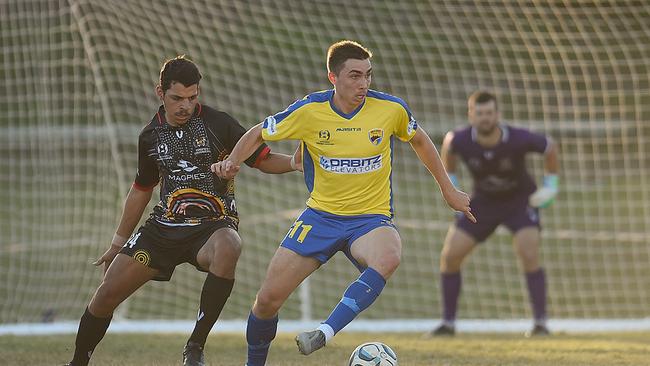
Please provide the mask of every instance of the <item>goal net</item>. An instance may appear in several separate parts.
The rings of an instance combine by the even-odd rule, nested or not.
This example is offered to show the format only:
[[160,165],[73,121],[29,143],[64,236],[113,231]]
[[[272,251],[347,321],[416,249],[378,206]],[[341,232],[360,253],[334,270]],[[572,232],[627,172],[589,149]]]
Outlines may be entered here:
[[[197,62],[203,74],[201,101],[226,111],[249,127],[309,92],[329,88],[325,68],[325,50],[332,42],[346,38],[361,41],[375,53],[373,87],[404,98],[438,147],[445,132],[466,124],[466,98],[478,87],[497,93],[503,121],[550,134],[561,148],[561,193],[553,206],[543,210],[542,260],[548,277],[550,318],[555,319],[640,319],[650,317],[650,6],[644,1],[559,2],[485,1],[350,2],[248,1],[166,1],[0,0],[0,208],[0,324],[77,321],[102,276],[90,263],[108,247],[135,172],[137,134],[159,106],[154,91],[160,65],[167,58],[184,53]],[[391,320],[397,329],[408,320],[439,318],[441,312],[438,265],[444,235],[454,216],[441,199],[436,185],[407,144],[396,144],[394,171],[396,221],[403,239],[403,262],[378,301],[361,316],[366,320]],[[307,191],[298,172],[275,177],[246,168],[236,180],[244,246],[233,294],[223,313],[223,319],[245,319],[273,252],[307,199]],[[510,234],[501,229],[475,251],[463,267],[463,290],[458,314],[461,319],[525,319],[531,317],[524,278],[513,251]],[[119,308],[115,318],[131,320],[191,320],[195,315],[204,275],[186,264],[178,268],[170,283],[149,283]],[[319,271],[289,299],[280,316],[286,320],[320,320],[326,317],[357,272],[344,256],[338,256]],[[539,182],[542,170],[542,158],[530,156],[530,167]],[[271,144],[275,151],[292,152],[296,143]],[[468,174],[461,174],[461,187],[472,190]]]

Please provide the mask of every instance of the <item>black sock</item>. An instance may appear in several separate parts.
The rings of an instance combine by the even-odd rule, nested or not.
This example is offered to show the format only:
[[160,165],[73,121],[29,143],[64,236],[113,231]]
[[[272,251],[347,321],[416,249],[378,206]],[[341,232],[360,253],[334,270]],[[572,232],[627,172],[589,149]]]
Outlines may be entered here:
[[208,335],[213,326],[217,320],[232,290],[234,283],[234,279],[228,279],[217,276],[209,272],[204,283],[201,295],[200,304],[197,320],[194,330],[188,342],[194,342],[204,346]]
[[104,336],[112,318],[112,315],[107,318],[99,318],[91,314],[87,308],[81,318],[76,338],[75,347],[75,351],[73,359],[71,363],[74,366],[84,366],[88,365],[92,353],[97,345]]

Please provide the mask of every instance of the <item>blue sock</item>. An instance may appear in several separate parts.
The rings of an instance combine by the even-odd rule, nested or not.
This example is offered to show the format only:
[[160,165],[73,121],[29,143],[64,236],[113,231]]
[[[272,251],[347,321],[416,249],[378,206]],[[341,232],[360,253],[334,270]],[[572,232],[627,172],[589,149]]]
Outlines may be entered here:
[[247,326],[246,337],[248,345],[248,359],[246,365],[249,366],[264,366],[267,358],[271,342],[276,337],[278,318],[277,314],[273,319],[260,319],[254,316],[251,311],[249,315]]
[[325,322],[328,325],[333,329],[335,334],[337,333],[353,320],[359,313],[371,305],[379,295],[383,289],[386,282],[382,276],[374,269],[368,267],[346,290],[340,302],[335,308]]

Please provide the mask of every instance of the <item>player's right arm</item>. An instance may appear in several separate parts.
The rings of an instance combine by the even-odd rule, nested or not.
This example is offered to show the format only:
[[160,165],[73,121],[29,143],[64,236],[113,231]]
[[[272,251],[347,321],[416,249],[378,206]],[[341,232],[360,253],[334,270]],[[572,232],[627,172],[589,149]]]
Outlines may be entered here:
[[110,246],[101,257],[96,260],[93,264],[98,267],[104,264],[104,271],[105,273],[114,258],[125,244],[139,222],[152,196],[153,189],[146,190],[142,190],[133,185],[130,190],[125,201],[121,218],[117,229],[114,235]]
[[150,132],[145,128],[139,137],[138,146],[138,168],[135,180],[129,192],[125,201],[119,225],[114,235],[110,246],[101,257],[96,260],[93,264],[97,266],[104,264],[104,271],[105,273],[114,258],[125,244],[139,222],[145,209],[149,202],[152,196],[153,188],[158,184],[160,177],[158,167],[154,159],[150,154],[152,150],[152,144],[150,140]]
[[435,146],[429,137],[423,129],[418,128],[413,138],[409,141],[417,156],[433,176],[438,184],[445,200],[449,206],[453,209],[464,213],[471,222],[476,223],[476,219],[471,212],[469,196],[455,187],[449,178],[448,174]]

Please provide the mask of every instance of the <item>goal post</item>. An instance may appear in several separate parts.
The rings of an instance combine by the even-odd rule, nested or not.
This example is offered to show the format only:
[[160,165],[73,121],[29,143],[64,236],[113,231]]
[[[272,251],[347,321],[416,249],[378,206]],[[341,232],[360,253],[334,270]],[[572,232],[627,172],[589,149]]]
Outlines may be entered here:
[[[355,39],[373,50],[373,87],[406,99],[419,123],[439,145],[445,132],[466,124],[467,98],[475,89],[489,89],[497,95],[503,121],[549,134],[560,145],[560,193],[553,206],[542,211],[542,262],[548,277],[549,315],[559,328],[619,324],[624,331],[632,324],[648,327],[650,312],[650,68],[650,3],[631,1],[567,2],[374,1],[368,4],[344,1],[318,2],[175,1],[0,0],[0,171],[0,333],[24,329],[63,329],[77,321],[100,280],[102,272],[89,264],[108,247],[135,172],[138,132],[156,110],[159,102],[153,92],[163,60],[185,53],[199,65],[202,74],[200,102],[227,111],[248,128],[311,91],[329,88],[325,67],[325,51],[330,43],[345,38]],[[438,264],[443,239],[454,215],[443,202],[434,181],[407,144],[396,143],[393,179],[397,222],[403,242],[403,262],[376,303],[363,313],[356,328],[374,321],[376,329],[415,330],[414,325],[432,325],[441,313]],[[307,199],[307,191],[298,172],[274,177],[245,167],[236,182],[244,249],[238,268],[236,285],[222,317],[235,328],[247,316],[272,254]],[[481,330],[487,324],[501,324],[503,329],[531,317],[525,283],[507,232],[499,230],[464,263],[459,317],[468,330]],[[178,267],[170,283],[150,282],[119,308],[115,323],[174,327],[194,319],[205,275],[186,265]],[[280,316],[291,324],[310,324],[325,318],[358,272],[341,254],[317,271],[288,301]],[[542,169],[542,158],[530,155],[529,166],[539,182]],[[273,151],[293,152],[296,142],[271,143]],[[469,176],[460,172],[462,189],[471,190]]]

